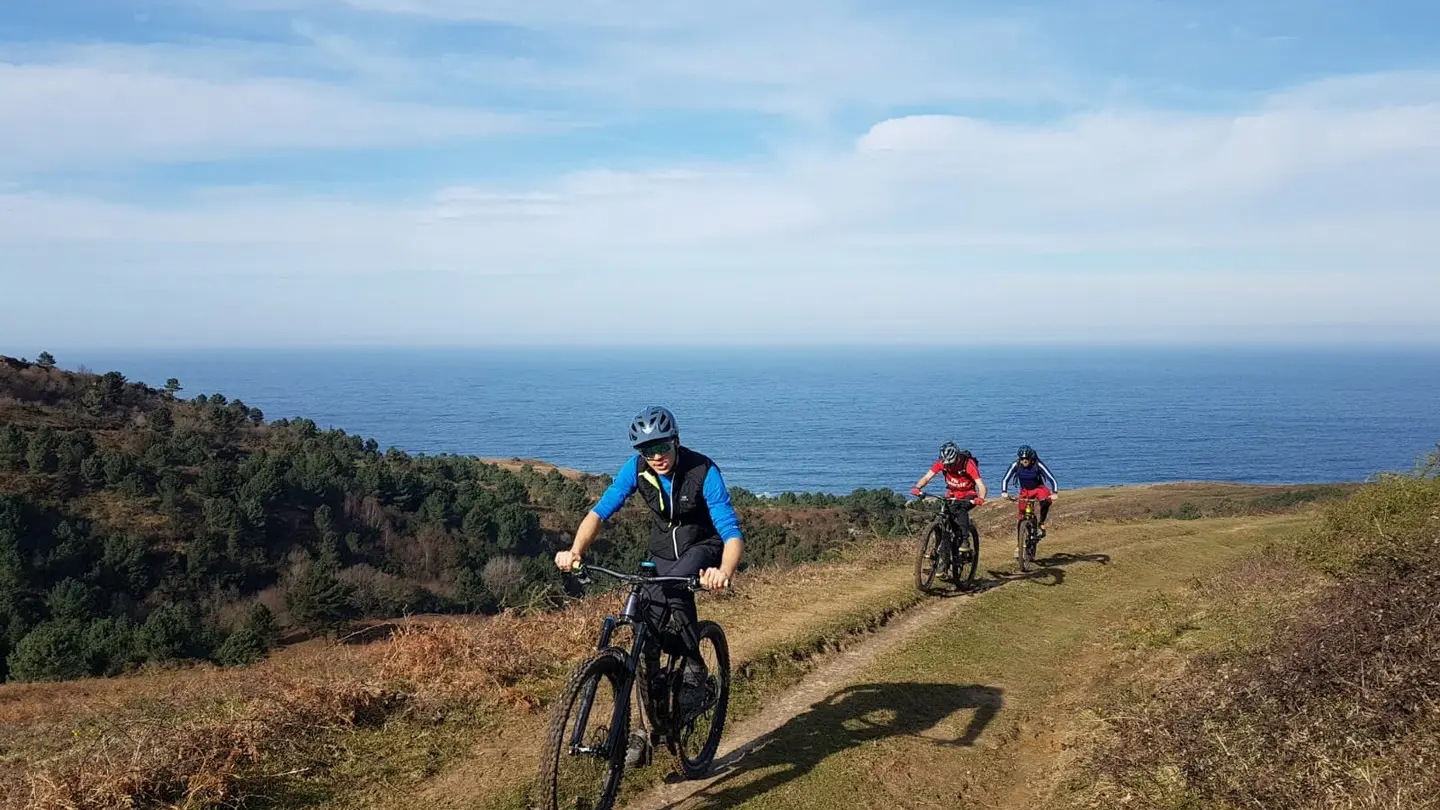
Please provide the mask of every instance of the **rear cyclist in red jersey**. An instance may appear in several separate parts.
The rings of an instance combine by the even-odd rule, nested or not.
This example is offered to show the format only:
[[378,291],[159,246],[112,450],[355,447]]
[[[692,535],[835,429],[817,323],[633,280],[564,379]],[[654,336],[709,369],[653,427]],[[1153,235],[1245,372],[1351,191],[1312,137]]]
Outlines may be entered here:
[[969,510],[984,504],[987,493],[987,487],[979,472],[977,462],[969,452],[960,449],[952,442],[947,442],[940,447],[939,459],[911,490],[911,495],[920,496],[925,486],[938,474],[943,473],[946,485],[947,512],[956,525],[962,538],[970,531]]

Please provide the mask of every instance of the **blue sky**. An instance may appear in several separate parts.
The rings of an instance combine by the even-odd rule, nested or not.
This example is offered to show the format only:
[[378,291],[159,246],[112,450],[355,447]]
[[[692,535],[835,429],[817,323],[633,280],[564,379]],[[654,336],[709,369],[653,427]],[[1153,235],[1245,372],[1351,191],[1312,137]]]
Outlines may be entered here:
[[[950,2],[517,0],[52,0],[6,4],[0,31],[0,353],[33,354],[44,347],[639,342],[679,343],[1440,341],[1440,6],[1426,2]],[[1028,308],[1041,326],[1016,326]]]

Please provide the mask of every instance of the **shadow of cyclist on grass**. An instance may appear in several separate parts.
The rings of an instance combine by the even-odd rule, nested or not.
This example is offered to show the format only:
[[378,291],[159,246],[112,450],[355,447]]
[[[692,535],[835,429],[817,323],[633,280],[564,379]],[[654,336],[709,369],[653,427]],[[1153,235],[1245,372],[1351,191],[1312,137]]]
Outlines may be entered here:
[[1069,565],[1081,562],[1097,562],[1103,565],[1108,565],[1112,559],[1108,554],[1093,552],[1086,552],[1077,554],[1066,552],[1058,552],[1036,560],[1036,562],[1041,565],[1053,567]]
[[1078,553],[1058,552],[1044,557],[1039,557],[1034,561],[1035,567],[1029,572],[1021,572],[1017,569],[1013,570],[1001,570],[991,569],[987,571],[991,578],[981,590],[987,590],[1009,582],[1030,581],[1049,586],[1064,584],[1065,576],[1063,567],[1079,563],[1090,562],[1109,565],[1111,560],[1110,556],[1104,553],[1090,552]]
[[[906,736],[922,738],[938,746],[971,747],[1003,706],[1003,691],[996,687],[929,683],[858,684],[841,690],[816,703],[772,733],[738,749],[738,753],[716,762],[715,773],[723,774],[719,780],[690,799],[705,807],[731,807],[773,790],[808,773],[826,759],[845,750],[879,740]],[[968,709],[973,711],[967,716],[952,716]],[[756,773],[765,773],[754,780],[745,777]]]

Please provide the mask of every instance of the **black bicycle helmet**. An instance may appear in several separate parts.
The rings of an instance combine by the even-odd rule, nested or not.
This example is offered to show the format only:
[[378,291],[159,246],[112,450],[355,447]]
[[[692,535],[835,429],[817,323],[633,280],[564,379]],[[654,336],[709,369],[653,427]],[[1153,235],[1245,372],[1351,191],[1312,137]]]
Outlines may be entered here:
[[960,453],[958,446],[953,442],[946,442],[941,447],[939,451],[940,460],[945,464],[953,464],[959,459]]
[[1017,459],[1029,459],[1034,460],[1038,458],[1036,451],[1030,445],[1021,445],[1017,451]]
[[629,438],[633,446],[637,448],[642,445],[661,440],[678,438],[678,427],[674,416],[666,407],[652,406],[645,409],[635,416],[629,427]]

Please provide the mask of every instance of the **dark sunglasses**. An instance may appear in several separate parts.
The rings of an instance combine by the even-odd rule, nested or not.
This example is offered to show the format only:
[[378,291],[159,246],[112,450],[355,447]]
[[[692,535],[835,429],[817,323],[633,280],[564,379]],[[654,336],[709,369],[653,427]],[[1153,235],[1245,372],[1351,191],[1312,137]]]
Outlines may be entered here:
[[645,445],[637,448],[640,454],[648,458],[653,458],[665,455],[671,452],[675,446],[673,441],[666,440],[661,442]]

